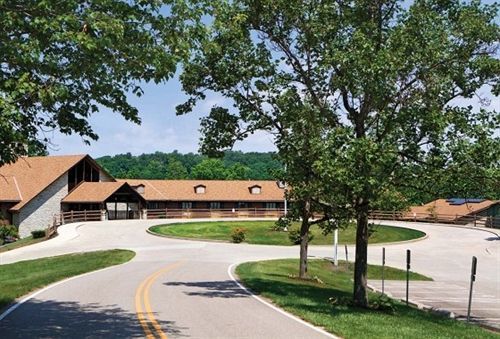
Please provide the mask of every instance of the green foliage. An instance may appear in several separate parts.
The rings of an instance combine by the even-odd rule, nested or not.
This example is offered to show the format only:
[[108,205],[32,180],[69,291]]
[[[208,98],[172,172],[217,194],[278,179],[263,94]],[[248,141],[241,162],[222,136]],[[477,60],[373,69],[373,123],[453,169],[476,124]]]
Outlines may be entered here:
[[35,231],[31,231],[31,232],[33,239],[35,239],[42,238],[46,236],[46,231],[44,230],[33,230]]
[[[192,53],[183,68],[181,80],[189,101],[177,108],[178,114],[185,114],[211,90],[233,100],[230,107],[215,107],[202,122],[202,152],[215,155],[258,130],[272,131],[278,150],[278,155],[287,169],[282,176],[294,189],[289,193],[296,198],[300,216],[306,221],[315,210],[323,209],[337,220],[357,219],[361,235],[367,234],[367,211],[379,204],[389,209],[398,208],[402,200],[383,198],[389,192],[412,193],[408,200],[424,199],[419,192],[421,187],[435,195],[447,191],[467,197],[486,191],[478,183],[487,183],[489,195],[498,195],[498,158],[500,115],[496,108],[484,105],[478,110],[469,105],[472,99],[488,94],[499,96],[500,62],[498,58],[498,4],[487,5],[479,2],[444,1],[373,1],[359,0],[337,1],[257,1],[238,0],[234,1],[210,1],[204,14],[211,15],[211,20],[199,20],[198,25],[206,25],[205,34],[195,37]],[[356,270],[355,283],[359,305],[368,306],[365,285],[366,267],[361,260]],[[359,237],[356,249],[358,258],[366,257],[368,236]]]
[[104,1],[51,0],[43,1],[21,1],[6,0],[0,2],[0,53],[2,57],[0,71],[0,165],[14,161],[20,155],[43,153],[49,140],[49,133],[39,133],[57,129],[65,134],[79,134],[87,144],[98,137],[87,121],[90,115],[99,111],[99,107],[106,107],[133,122],[140,123],[137,109],[131,105],[127,97],[131,93],[138,96],[142,94],[141,81],[160,83],[174,74],[177,60],[185,54],[185,46],[181,36],[173,30],[169,19],[159,12],[164,2],[155,0],[133,1],[108,0]]
[[113,177],[122,178],[163,179],[199,179],[206,176],[215,179],[242,179],[271,180],[275,179],[274,172],[282,167],[281,163],[277,160],[274,153],[270,152],[265,153],[251,152],[245,153],[237,151],[229,151],[224,153],[224,157],[220,160],[210,161],[200,164],[208,158],[194,153],[182,154],[175,152],[169,153],[156,152],[152,154],[143,154],[139,156],[134,156],[129,153],[112,156],[106,156],[96,159],[98,163],[106,169]]
[[277,231],[281,232],[282,231],[286,231],[291,227],[292,223],[292,222],[289,218],[285,217],[281,217],[271,226],[271,230],[273,231]]
[[[292,229],[291,228],[288,232],[288,236],[289,240],[292,244],[297,245],[301,244],[301,238],[300,229],[296,228]],[[310,243],[314,238],[314,235],[309,231],[308,232],[308,237]]]
[[378,295],[375,299],[371,301],[371,305],[370,306],[372,309],[381,311],[386,313],[393,314],[394,314],[396,310],[395,301],[386,295],[380,294],[382,295]]
[[200,163],[193,167],[191,175],[194,179],[206,179],[211,180],[223,178],[227,178],[227,171],[222,160],[218,159],[203,159]]
[[167,166],[165,179],[187,179],[188,177],[188,172],[185,166],[179,160],[173,159],[169,161]]
[[244,241],[245,239],[245,235],[247,230],[244,228],[236,228],[231,231],[231,241],[234,243],[240,243]]
[[6,239],[10,238],[14,238],[14,239],[18,238],[18,230],[16,226],[10,225],[0,225],[0,245],[4,243]]

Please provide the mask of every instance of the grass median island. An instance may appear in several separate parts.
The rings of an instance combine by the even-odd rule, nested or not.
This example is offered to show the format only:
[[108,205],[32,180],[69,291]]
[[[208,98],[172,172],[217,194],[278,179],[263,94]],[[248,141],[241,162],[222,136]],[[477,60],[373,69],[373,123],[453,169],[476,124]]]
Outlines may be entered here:
[[[295,315],[332,333],[345,338],[492,338],[499,339],[498,335],[475,326],[407,306],[399,302],[391,301],[393,312],[358,308],[351,305],[353,285],[352,280],[352,267],[347,268],[341,263],[337,269],[327,260],[309,260],[309,276],[315,278],[310,280],[301,280],[296,277],[298,270],[298,259],[286,259],[244,263],[238,266],[236,272],[242,282],[255,293],[269,299],[278,306]],[[405,271],[386,267],[386,275],[395,280],[405,279]],[[369,279],[380,279],[380,270],[377,266],[369,265],[368,272]],[[427,277],[414,273],[410,278],[414,280],[429,280]],[[370,302],[376,301],[378,295],[370,292]]]
[[[187,238],[229,241],[232,230],[238,228],[242,228],[246,229],[245,242],[252,244],[281,245],[292,245],[288,237],[288,232],[278,231],[272,231],[270,228],[274,225],[275,221],[212,221],[208,222],[177,223],[173,224],[154,226],[149,229],[153,232],[162,235]],[[416,230],[398,227],[380,225],[374,227],[374,232],[370,238],[370,244],[379,243],[392,242],[416,239],[425,236],[425,233]],[[314,237],[310,244],[315,245],[328,245],[333,243],[333,234],[325,236],[319,227],[315,225],[311,227],[311,232]],[[345,229],[339,231],[339,244],[354,244],[356,228],[353,224]],[[293,227],[298,228],[299,224],[294,222]]]
[[16,299],[33,291],[58,281],[77,275],[126,262],[132,259],[135,255],[134,251],[124,250],[110,250],[106,251],[101,251],[64,255],[39,259],[23,261],[10,264],[0,265],[0,309],[11,303]]

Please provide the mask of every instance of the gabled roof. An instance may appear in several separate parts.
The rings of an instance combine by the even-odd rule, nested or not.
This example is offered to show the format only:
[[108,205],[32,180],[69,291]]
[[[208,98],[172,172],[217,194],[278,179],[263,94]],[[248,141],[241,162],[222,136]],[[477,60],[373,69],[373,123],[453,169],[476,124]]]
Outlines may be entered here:
[[[69,193],[62,201],[64,203],[99,203],[104,202],[124,186],[130,188],[131,191],[136,192],[125,182],[82,182]],[[142,198],[138,193],[136,194]]]
[[0,201],[7,202],[18,202],[22,200],[22,199],[16,178],[12,176],[0,176]]
[[465,202],[459,205],[455,204],[449,199],[438,199],[421,206],[417,206],[411,207],[411,212],[419,214],[430,214],[432,212],[438,215],[463,216],[477,213],[486,209],[496,204],[500,203],[500,201],[487,200],[483,200],[479,202]]
[[[153,180],[131,179],[118,179],[118,181],[127,182],[132,186],[136,186],[141,183],[145,185],[145,190],[142,196],[148,201],[246,201],[257,201],[276,202],[284,200],[284,190],[277,185],[276,181],[251,180]],[[196,194],[194,188],[201,185],[205,186],[207,191],[203,194]],[[261,186],[261,194],[251,194],[250,187]]]
[[[24,157],[20,158],[14,163],[5,165],[0,168],[0,177],[8,177],[14,179],[0,180],[0,201],[7,201],[7,198],[12,197],[13,185],[17,184],[19,202],[10,209],[12,211],[17,211],[39,194],[76,164],[88,155],[70,155],[68,156]],[[4,195],[4,192],[11,192]]]

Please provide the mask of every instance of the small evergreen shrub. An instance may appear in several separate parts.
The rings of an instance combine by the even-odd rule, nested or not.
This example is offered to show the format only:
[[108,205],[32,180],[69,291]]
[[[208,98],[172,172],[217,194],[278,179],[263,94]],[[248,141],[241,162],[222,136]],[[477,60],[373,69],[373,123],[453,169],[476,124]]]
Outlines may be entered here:
[[242,228],[236,228],[232,230],[231,235],[231,241],[234,243],[240,243],[244,241],[245,239],[245,237],[246,229]]
[[[298,229],[293,229],[288,232],[288,236],[291,243],[295,245],[299,245],[301,242],[300,230]],[[312,233],[310,231],[308,232],[309,238],[309,242],[313,240],[314,237]]]
[[17,240],[18,236],[18,231],[16,226],[10,225],[3,225],[1,226],[0,227],[0,244],[4,244],[6,242],[11,242]]
[[291,224],[291,220],[285,217],[281,217],[271,226],[271,230],[274,231],[286,231],[290,228]]
[[46,231],[44,230],[35,230],[31,232],[33,239],[42,238],[46,236]]

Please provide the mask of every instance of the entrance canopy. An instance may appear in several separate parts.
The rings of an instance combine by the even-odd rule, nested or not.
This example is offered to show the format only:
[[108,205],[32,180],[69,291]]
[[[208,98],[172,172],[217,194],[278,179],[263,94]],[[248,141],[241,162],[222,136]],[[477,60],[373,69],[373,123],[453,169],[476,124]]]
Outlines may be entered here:
[[135,218],[139,216],[139,212],[146,203],[143,197],[127,183],[123,182],[83,182],[74,189],[62,200],[63,210],[87,210],[104,209],[108,210],[110,219],[124,219]]

